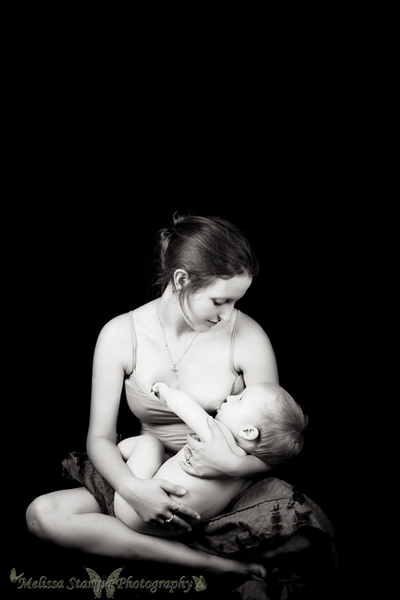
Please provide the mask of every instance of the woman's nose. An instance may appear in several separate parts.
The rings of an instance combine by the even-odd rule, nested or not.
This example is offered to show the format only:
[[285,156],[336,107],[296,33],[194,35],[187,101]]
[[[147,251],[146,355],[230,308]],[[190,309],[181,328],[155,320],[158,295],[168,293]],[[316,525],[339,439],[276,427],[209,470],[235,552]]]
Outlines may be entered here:
[[221,310],[220,310],[218,315],[220,319],[224,320],[225,322],[229,322],[231,319],[234,307],[234,306],[225,305]]

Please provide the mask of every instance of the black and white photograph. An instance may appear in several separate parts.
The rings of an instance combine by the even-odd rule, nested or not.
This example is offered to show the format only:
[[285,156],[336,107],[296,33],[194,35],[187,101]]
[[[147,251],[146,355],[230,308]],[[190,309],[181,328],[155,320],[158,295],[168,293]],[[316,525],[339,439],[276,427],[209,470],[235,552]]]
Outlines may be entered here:
[[[360,406],[366,401],[357,388],[356,359],[360,351],[354,324],[360,312],[355,293],[365,249],[357,242],[368,208],[356,206],[365,173],[356,160],[357,127],[347,127],[347,105],[317,64],[306,75],[303,63],[294,56],[267,91],[274,96],[268,108],[261,82],[251,80],[241,68],[247,102],[244,109],[222,82],[214,98],[210,81],[191,99],[194,75],[183,99],[176,91],[171,95],[132,83],[130,67],[121,79],[113,62],[96,48],[72,60],[67,47],[51,62],[47,46],[34,56],[24,51],[11,92],[17,116],[7,158],[11,183],[3,224],[5,320],[10,339],[5,350],[6,409],[6,489],[4,577],[7,597],[28,600],[36,598],[68,599],[229,598],[236,600],[343,600],[368,579],[358,550],[370,550],[355,531],[364,492],[355,491],[359,469],[370,449],[358,444]],[[166,63],[156,73],[168,84]]]
[[14,422],[18,422],[18,436],[13,445],[9,590],[12,597],[72,597],[145,598],[167,594],[215,596],[249,599],[318,598],[325,600],[347,597],[343,575],[349,551],[343,519],[344,433],[339,397],[345,396],[345,379],[338,376],[343,327],[340,298],[344,281],[338,238],[346,235],[337,216],[310,204],[268,200],[250,189],[248,197],[225,203],[203,199],[153,200],[151,191],[130,201],[109,200],[89,209],[66,201],[62,208],[32,207],[25,252],[15,263],[29,275],[18,299],[19,345],[22,385],[15,389]]

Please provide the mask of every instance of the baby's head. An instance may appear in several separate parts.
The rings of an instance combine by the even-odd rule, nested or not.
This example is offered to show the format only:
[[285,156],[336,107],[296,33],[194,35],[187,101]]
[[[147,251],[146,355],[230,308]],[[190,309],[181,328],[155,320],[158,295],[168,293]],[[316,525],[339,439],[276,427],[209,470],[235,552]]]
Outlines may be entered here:
[[301,408],[290,395],[281,386],[271,383],[259,383],[248,386],[240,395],[228,397],[221,406],[215,418],[229,428],[235,438],[237,444],[247,452],[256,456],[272,467],[282,463],[299,454],[303,446],[303,433],[306,427],[308,419],[303,413]]

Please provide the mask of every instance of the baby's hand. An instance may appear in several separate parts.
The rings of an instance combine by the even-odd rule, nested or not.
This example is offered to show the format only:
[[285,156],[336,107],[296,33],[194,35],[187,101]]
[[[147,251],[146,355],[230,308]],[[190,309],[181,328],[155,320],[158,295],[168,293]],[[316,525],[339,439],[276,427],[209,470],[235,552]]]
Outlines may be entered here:
[[161,399],[160,393],[161,395],[164,387],[164,390],[168,388],[167,384],[166,384],[163,382],[155,382],[152,387],[151,392],[155,395],[160,399]]

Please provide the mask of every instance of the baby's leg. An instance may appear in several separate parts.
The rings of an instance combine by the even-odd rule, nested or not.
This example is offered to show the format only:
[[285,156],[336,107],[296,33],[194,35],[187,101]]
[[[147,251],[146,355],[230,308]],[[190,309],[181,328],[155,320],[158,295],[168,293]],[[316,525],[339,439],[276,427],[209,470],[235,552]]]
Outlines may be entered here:
[[121,454],[123,459],[126,461],[128,460],[133,452],[135,446],[137,442],[142,436],[137,436],[133,437],[127,438],[119,442],[117,446]]
[[[164,445],[155,437],[147,435],[124,439],[118,446],[124,459],[134,475],[139,479],[151,479],[163,462],[164,458]],[[114,510],[116,517],[129,527],[136,530],[143,522],[132,506],[115,491],[114,498]]]
[[164,460],[164,446],[156,437],[149,435],[142,435],[124,439],[117,445],[123,458],[127,463],[135,477],[142,479],[150,479],[158,470]]

